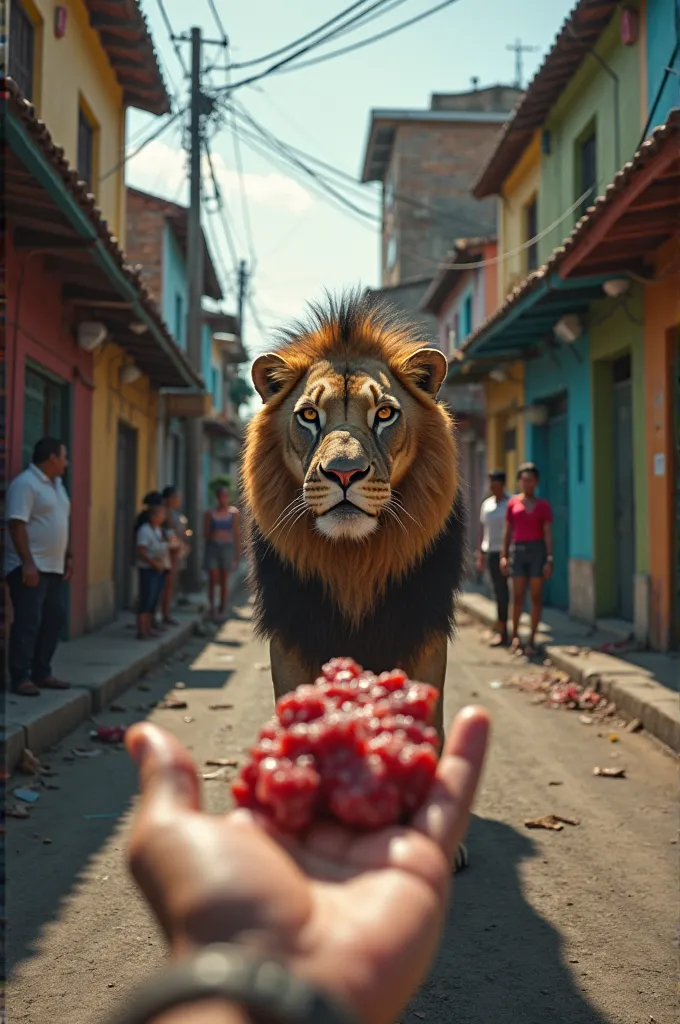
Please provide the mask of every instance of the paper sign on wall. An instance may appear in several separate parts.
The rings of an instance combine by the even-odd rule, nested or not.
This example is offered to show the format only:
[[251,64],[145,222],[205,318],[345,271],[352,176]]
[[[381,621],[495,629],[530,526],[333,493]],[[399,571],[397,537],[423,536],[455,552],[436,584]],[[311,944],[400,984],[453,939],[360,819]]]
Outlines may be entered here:
[[654,476],[661,477],[665,476],[665,453],[655,453],[653,462],[654,468]]

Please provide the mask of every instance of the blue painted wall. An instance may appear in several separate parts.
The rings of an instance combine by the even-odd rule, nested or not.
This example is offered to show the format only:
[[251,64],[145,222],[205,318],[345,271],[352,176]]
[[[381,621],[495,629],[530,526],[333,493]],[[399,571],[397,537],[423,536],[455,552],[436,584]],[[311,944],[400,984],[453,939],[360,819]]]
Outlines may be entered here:
[[[648,108],[651,115],[649,132],[666,121],[669,110],[675,107],[680,107],[680,47],[676,48],[680,29],[680,0],[647,0],[647,86]],[[667,67],[673,68],[674,72],[665,72]]]
[[[569,558],[592,560],[594,556],[593,525],[592,434],[591,407],[591,372],[588,338],[582,338],[574,346],[562,345],[539,358],[525,363],[525,400],[527,405],[556,396],[566,390],[568,395],[569,505]],[[545,428],[526,425],[526,457],[537,464],[542,476],[547,478],[550,468],[544,448]]]
[[184,257],[173,232],[166,222],[164,230],[163,245],[162,315],[177,344],[186,351],[186,321],[188,305],[188,284]]

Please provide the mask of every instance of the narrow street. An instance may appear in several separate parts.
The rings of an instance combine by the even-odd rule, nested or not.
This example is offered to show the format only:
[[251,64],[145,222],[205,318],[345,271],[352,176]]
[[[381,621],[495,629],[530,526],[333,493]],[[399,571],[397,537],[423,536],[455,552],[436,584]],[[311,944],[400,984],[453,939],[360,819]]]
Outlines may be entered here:
[[[489,685],[518,671],[507,652],[492,652],[482,645],[479,627],[465,622],[450,654],[446,714],[475,699],[491,708],[495,730],[488,766],[470,834],[471,867],[456,883],[454,906],[434,971],[401,1023],[532,1024],[554,1021],[576,1024],[670,1024],[674,1020],[675,898],[676,821],[673,811],[675,772],[673,758],[646,737],[619,731],[619,743],[610,743],[606,729],[580,724],[578,714],[532,705],[531,695]],[[135,770],[123,751],[108,748],[92,759],[72,758],[71,749],[92,748],[86,723],[46,758],[57,773],[26,821],[9,821],[7,846],[10,905],[8,1020],[30,1024],[95,1024],[115,1000],[161,963],[164,942],[127,876],[124,857],[136,786]],[[127,711],[106,712],[101,721],[130,723],[147,714],[182,737],[202,765],[210,758],[239,758],[272,706],[266,650],[253,639],[246,605],[213,642],[193,639],[183,652],[119,699]],[[204,782],[206,807],[217,814],[229,808],[229,768],[222,777]],[[581,820],[560,832],[528,831],[523,821],[552,812]],[[179,682],[185,683],[186,710],[147,710]],[[625,780],[593,777],[594,765],[626,765]]]

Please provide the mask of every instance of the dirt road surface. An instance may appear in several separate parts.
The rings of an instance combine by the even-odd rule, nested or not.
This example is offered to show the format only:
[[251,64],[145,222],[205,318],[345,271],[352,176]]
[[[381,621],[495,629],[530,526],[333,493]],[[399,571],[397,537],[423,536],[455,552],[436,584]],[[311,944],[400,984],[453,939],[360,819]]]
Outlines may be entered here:
[[[441,949],[430,977],[401,1018],[401,1024],[647,1024],[676,1022],[677,908],[675,865],[678,850],[674,759],[645,736],[621,732],[619,743],[610,742],[607,729],[581,724],[578,714],[532,704],[531,695],[489,685],[515,674],[517,665],[506,652],[489,652],[477,628],[467,623],[451,648],[446,699],[447,716],[471,700],[486,704],[494,718],[493,744],[469,837],[471,866],[457,881]],[[6,1018],[14,1024],[96,1024],[127,990],[161,964],[165,955],[163,939],[126,874],[124,852],[135,800],[136,774],[124,751],[107,749],[91,760],[72,759],[71,749],[91,746],[88,724],[72,734],[47,760],[59,774],[47,781],[60,787],[43,791],[29,821],[8,820],[7,849],[10,980]],[[119,699],[126,710],[102,714],[102,723],[131,722],[147,716],[177,733],[199,759],[241,757],[272,708],[267,650],[252,639],[247,606],[211,642],[194,639],[182,653]],[[551,812],[579,818],[580,824],[559,832],[529,831],[523,821]],[[206,807],[216,813],[230,808],[229,771],[223,778],[204,782]],[[187,710],[148,710],[178,682],[186,683]],[[625,780],[593,777],[593,766],[625,765]]]

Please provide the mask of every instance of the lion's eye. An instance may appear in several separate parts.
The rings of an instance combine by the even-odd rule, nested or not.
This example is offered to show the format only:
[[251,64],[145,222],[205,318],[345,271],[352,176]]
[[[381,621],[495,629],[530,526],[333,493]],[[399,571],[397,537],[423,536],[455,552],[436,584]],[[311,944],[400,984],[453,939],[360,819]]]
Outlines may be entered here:
[[392,406],[383,406],[377,409],[376,415],[377,421],[386,422],[396,417],[398,411]]
[[297,413],[298,417],[304,422],[313,424],[318,422],[319,416],[316,409],[309,407],[305,407]]

